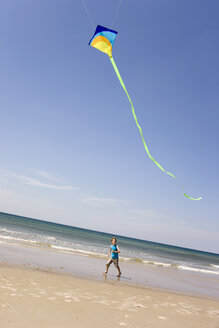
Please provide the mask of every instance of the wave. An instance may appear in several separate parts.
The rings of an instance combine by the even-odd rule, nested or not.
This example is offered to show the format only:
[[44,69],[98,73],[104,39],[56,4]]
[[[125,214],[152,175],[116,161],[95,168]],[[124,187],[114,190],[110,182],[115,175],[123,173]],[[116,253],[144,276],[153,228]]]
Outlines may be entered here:
[[219,272],[211,270],[204,269],[200,268],[191,267],[179,265],[178,268],[178,269],[183,270],[192,271],[206,273],[215,274],[219,274]]
[[[53,236],[47,235],[34,234],[26,232],[15,231],[4,228],[0,228],[0,234],[0,238],[7,237],[13,239],[18,238],[18,236],[21,237],[21,240],[31,241],[40,240],[45,240],[51,242],[56,242],[57,239]],[[2,231],[3,234],[1,234]],[[27,238],[29,239],[26,239]],[[33,239],[30,239],[31,238]]]
[[159,266],[169,267],[173,265],[171,263],[167,263],[152,261],[144,261],[145,264],[150,264],[154,265]]
[[149,264],[159,266],[169,267],[173,265],[171,263],[155,262],[157,261],[148,260],[144,260],[140,258],[134,258],[120,257],[120,261],[121,260],[129,262],[133,262],[145,264]]
[[18,241],[23,242],[28,244],[29,243],[39,245],[50,247],[52,246],[51,244],[39,241],[27,239],[20,238],[7,236],[0,236],[0,239],[10,240],[14,241]]
[[56,249],[63,252],[67,251],[68,253],[81,254],[87,256],[98,257],[105,258],[106,256],[106,254],[102,253],[93,252],[79,249],[76,249],[68,247],[59,246],[51,245],[51,248]]
[[215,268],[219,269],[219,265],[211,264],[209,265]]

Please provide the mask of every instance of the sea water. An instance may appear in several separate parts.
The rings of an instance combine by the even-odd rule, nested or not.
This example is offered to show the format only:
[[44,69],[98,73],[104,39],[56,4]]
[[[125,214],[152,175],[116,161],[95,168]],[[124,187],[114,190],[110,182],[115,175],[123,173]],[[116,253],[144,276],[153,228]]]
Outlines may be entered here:
[[[24,217],[4,213],[0,213],[0,243],[7,244],[13,244],[51,250],[55,252],[75,255],[75,254],[97,258],[106,258],[109,248],[112,235],[108,233],[101,232],[70,226]],[[152,267],[167,268],[174,271],[190,272],[194,275],[214,277],[219,279],[219,254],[207,252],[149,241],[122,236],[116,236],[121,250],[120,261],[130,263],[137,263],[145,267]]]

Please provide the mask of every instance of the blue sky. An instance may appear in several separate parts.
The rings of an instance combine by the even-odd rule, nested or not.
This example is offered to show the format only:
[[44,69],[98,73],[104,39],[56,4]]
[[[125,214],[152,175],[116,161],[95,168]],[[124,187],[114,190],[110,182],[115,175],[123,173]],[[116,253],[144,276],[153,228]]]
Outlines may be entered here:
[[[218,126],[219,114],[219,46],[218,42],[219,22],[218,18],[219,2],[197,0],[187,1],[175,0],[137,1],[123,0],[113,28],[119,32],[113,48],[113,55],[133,102],[139,122],[151,153],[157,161],[178,178],[179,183],[159,170],[147,156],[138,130],[133,119],[129,102],[118,81],[108,56],[87,45],[94,31],[80,0],[40,0],[33,2],[25,0],[16,1],[2,0],[0,6],[0,33],[1,40],[0,63],[0,146],[1,150],[0,173],[0,211],[18,214],[92,229],[137,237],[149,240],[215,252],[219,252],[218,244],[219,222],[218,200],[219,132]],[[94,23],[111,27],[118,0],[84,0]],[[203,200],[196,202],[183,198],[180,182],[184,184],[185,192],[195,197],[203,196]]]

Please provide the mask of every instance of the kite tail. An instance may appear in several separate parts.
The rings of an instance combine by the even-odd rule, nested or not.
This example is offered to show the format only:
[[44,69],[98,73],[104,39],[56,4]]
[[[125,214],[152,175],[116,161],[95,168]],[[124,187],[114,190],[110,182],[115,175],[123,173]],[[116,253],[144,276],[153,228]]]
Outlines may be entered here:
[[[133,116],[137,126],[140,132],[144,146],[145,149],[149,157],[161,170],[175,179],[177,178],[171,173],[165,170],[151,155],[148,148],[146,143],[144,139],[142,130],[138,122],[135,112],[134,107],[132,103],[131,99],[128,93],[124,83],[120,74],[113,58],[114,57],[110,57],[111,62],[119,80],[121,85],[123,88],[128,98],[131,105],[132,111]],[[203,197],[195,198],[189,196],[185,193],[183,193],[186,198],[193,200],[199,200]]]

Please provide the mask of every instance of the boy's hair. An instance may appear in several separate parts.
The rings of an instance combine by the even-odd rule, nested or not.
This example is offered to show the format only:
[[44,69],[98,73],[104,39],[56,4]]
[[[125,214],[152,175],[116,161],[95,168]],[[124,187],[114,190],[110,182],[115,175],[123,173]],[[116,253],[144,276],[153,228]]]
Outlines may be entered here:
[[117,241],[116,237],[112,237],[111,242],[114,240]]

